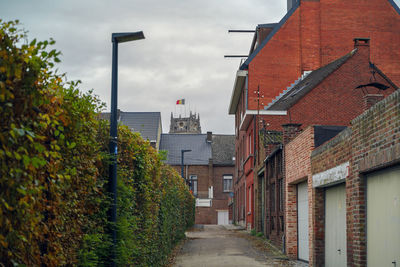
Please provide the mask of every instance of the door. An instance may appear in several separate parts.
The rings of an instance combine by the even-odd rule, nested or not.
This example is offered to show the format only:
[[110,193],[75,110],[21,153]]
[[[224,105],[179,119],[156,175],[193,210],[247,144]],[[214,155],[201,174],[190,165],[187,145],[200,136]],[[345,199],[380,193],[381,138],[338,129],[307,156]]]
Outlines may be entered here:
[[227,211],[218,211],[218,225],[225,225],[229,224],[229,212]]
[[347,259],[346,234],[346,198],[345,183],[337,186],[327,188],[325,192],[325,266],[340,267],[346,267]]
[[397,167],[377,172],[367,175],[367,262],[368,266],[400,266],[400,167]]
[[308,225],[309,227],[308,220],[308,185],[306,181],[297,185],[297,194],[298,216],[298,258],[305,261],[309,261],[309,242]]

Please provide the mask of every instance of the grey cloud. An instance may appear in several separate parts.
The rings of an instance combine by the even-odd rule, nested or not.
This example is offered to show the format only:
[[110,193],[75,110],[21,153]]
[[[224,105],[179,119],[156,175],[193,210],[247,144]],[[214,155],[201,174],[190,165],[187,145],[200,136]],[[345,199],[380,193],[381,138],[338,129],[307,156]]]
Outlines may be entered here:
[[162,111],[163,129],[168,132],[170,112],[181,111],[182,107],[175,107],[175,100],[185,97],[189,106],[200,114],[203,131],[210,130],[217,133],[234,133],[233,117],[227,114],[235,74],[239,64],[239,59],[224,59],[223,54],[244,54],[248,53],[252,38],[252,34],[228,34],[227,29],[254,29],[258,23],[278,22],[286,12],[286,0],[201,0],[117,0],[113,1],[99,0],[71,0],[65,1],[43,0],[37,1],[25,0],[13,1],[2,0],[0,4],[0,17],[5,20],[20,19],[31,38],[46,39],[53,37],[57,42],[55,47],[63,53],[60,70],[67,73],[69,79],[80,79],[83,83],[81,87],[85,90],[93,88],[95,93],[108,105],[110,98],[111,72],[111,32],[134,31],[143,30],[147,39],[119,45],[119,108],[126,111]]

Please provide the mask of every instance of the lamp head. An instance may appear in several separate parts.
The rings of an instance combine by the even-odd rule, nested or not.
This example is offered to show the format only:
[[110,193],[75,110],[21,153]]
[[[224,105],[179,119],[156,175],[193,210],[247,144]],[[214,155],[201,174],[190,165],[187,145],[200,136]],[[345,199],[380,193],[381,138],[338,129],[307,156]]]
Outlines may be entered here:
[[134,32],[116,33],[112,33],[112,42],[116,42],[119,43],[133,41],[143,39],[145,39],[144,35],[142,31],[138,31],[140,32]]

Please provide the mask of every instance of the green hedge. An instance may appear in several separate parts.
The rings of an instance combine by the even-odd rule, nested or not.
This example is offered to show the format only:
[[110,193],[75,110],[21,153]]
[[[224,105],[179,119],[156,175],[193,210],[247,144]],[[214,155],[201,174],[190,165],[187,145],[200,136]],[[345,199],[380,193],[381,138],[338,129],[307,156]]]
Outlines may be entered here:
[[[0,224],[0,263],[7,266],[17,265],[38,266],[42,264],[49,266],[73,265],[90,266],[108,265],[111,241],[108,234],[107,213],[110,202],[106,192],[108,175],[108,122],[98,120],[98,112],[104,107],[91,92],[84,94],[79,91],[77,82],[66,82],[64,75],[53,70],[60,53],[49,49],[54,40],[39,42],[35,40],[28,43],[26,33],[18,28],[18,22],[0,22]],[[123,126],[119,126],[118,189],[118,220],[117,225],[118,239],[117,260],[118,266],[140,265],[145,266],[162,264],[173,246],[183,236],[184,230],[194,222],[194,200],[178,174],[169,167],[163,164],[159,155],[149,144]]]

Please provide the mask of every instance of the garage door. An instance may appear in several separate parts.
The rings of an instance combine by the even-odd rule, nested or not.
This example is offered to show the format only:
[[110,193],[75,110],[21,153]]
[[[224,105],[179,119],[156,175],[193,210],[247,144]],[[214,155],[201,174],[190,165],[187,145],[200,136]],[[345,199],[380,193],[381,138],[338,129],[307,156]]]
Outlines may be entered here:
[[297,189],[298,213],[298,258],[307,261],[309,260],[309,249],[308,226],[308,189],[307,182],[298,184]]
[[229,224],[229,212],[227,211],[218,211],[218,225],[225,225]]
[[367,262],[368,266],[400,266],[400,167],[399,167],[373,173],[367,176]]
[[345,183],[337,186],[327,188],[325,194],[325,266],[340,267],[346,267],[347,258],[346,253],[346,209],[345,202],[346,198],[345,189]]

